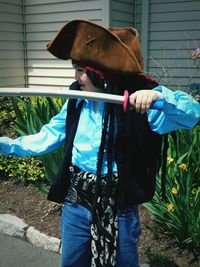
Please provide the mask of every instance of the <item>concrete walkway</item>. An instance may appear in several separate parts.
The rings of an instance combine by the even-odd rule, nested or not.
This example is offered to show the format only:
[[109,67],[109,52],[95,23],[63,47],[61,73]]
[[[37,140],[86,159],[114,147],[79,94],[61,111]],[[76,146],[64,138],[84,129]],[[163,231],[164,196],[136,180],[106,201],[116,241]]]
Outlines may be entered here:
[[19,238],[0,233],[0,267],[59,267],[60,261],[60,255],[57,253],[36,246],[30,243]]
[[[0,267],[60,267],[60,239],[48,236],[27,225],[18,217],[7,214],[0,214]],[[140,267],[150,267],[150,264],[140,264]]]

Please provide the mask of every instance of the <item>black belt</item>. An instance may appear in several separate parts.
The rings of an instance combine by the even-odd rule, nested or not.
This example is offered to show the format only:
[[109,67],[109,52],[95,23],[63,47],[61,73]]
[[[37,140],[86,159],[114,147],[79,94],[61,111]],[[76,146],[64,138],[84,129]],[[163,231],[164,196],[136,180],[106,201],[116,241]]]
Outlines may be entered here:
[[[78,204],[82,205],[88,208],[91,207],[93,199],[93,194],[90,193],[92,192],[85,192],[81,189],[76,187],[72,182],[69,187],[67,196],[67,200],[71,202],[71,203]],[[71,165],[69,168],[69,169],[72,175],[73,174],[80,173],[82,170],[76,166],[75,165]]]
[[[86,191],[81,188],[73,183],[72,180],[74,179],[71,179],[71,183],[69,187],[68,192],[67,199],[71,202],[75,204],[78,204],[83,205],[89,207],[91,207],[93,203],[94,197],[95,194],[89,190]],[[81,172],[85,172],[73,164],[69,168],[70,171],[72,175],[75,175]],[[107,185],[103,185],[101,189],[101,194],[105,195],[107,194],[107,190],[109,190],[109,188]],[[110,186],[111,194],[115,194],[116,188],[115,189],[112,185],[113,183],[111,182]]]
[[80,168],[75,165],[71,165],[69,168],[70,172],[73,173],[77,173],[82,171]]
[[70,185],[69,190],[68,188],[67,200],[74,204],[79,204],[84,206],[88,208],[90,208],[92,204],[91,205],[91,201],[88,200],[84,197],[82,195],[73,185]]

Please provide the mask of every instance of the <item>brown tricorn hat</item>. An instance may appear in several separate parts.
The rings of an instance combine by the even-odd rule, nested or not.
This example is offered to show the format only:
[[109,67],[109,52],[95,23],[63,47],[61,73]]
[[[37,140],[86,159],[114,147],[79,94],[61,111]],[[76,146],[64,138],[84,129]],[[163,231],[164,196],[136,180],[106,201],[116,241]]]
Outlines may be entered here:
[[87,65],[91,65],[99,68],[108,71],[120,74],[125,74],[142,73],[144,70],[143,62],[140,45],[139,36],[137,30],[133,28],[111,28],[107,29],[88,20],[72,20],[63,26],[52,41],[47,44],[47,50],[57,58],[66,60],[71,59],[75,60]]

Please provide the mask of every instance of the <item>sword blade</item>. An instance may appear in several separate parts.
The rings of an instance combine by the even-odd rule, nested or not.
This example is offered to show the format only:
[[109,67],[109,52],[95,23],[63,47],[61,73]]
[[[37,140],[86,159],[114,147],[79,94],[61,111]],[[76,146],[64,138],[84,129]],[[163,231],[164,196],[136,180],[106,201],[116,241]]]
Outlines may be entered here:
[[[53,88],[46,87],[26,88],[13,88],[5,87],[7,88],[0,87],[0,96],[42,96],[47,97],[64,98],[85,99],[96,101],[101,101],[118,104],[124,104],[125,100],[127,100],[127,99],[124,94],[124,96],[112,94],[99,93],[95,92],[84,91],[74,90],[70,90],[63,87]],[[150,108],[151,109],[163,110],[164,103],[163,99],[159,99],[154,101],[153,101]],[[126,103],[124,109],[125,111],[126,109]]]
[[0,88],[0,96],[39,96],[60,98],[66,98],[85,99],[97,101],[103,101],[111,103],[122,104],[123,104],[124,100],[124,96],[109,94],[93,92],[86,91],[72,90],[60,87],[60,88],[39,87],[35,88]]

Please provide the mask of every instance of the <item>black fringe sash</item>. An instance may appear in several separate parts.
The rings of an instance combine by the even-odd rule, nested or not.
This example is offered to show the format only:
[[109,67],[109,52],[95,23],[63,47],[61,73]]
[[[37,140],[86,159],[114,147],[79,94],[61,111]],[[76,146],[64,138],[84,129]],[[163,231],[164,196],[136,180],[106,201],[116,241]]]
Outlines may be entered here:
[[80,204],[84,203],[83,205],[87,207],[87,205],[92,214],[91,233],[92,240],[91,243],[91,250],[92,254],[91,267],[112,267],[116,266],[116,252],[118,232],[118,227],[117,204],[117,190],[118,178],[116,174],[113,174],[112,178],[111,185],[107,186],[106,177],[102,177],[100,189],[96,203],[94,203],[95,187],[97,175],[90,173],[81,170],[77,172],[72,172],[71,179],[71,186],[77,190],[79,198],[81,199]]

